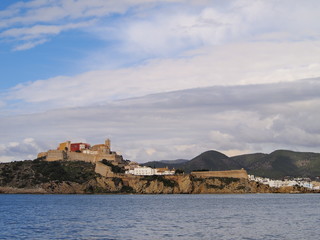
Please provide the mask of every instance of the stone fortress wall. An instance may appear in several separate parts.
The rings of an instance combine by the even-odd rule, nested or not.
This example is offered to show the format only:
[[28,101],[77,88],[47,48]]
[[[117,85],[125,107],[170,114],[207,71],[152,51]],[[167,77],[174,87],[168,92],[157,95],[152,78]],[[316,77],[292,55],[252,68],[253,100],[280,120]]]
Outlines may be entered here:
[[242,169],[241,170],[237,170],[219,171],[199,171],[191,172],[191,176],[192,175],[199,178],[217,177],[236,178],[241,178],[248,179],[248,175],[246,170]]
[[118,175],[116,173],[115,175],[112,171],[111,167],[106,165],[101,162],[96,162],[95,168],[95,172],[101,175],[101,176],[108,177],[114,177]]
[[[61,160],[70,161],[83,161],[93,163],[95,164],[95,171],[103,176],[108,177],[113,177],[118,174],[112,172],[110,167],[100,162],[104,159],[110,161],[114,165],[124,165],[125,161],[123,160],[122,156],[111,150],[110,146],[111,146],[109,138],[107,139],[104,144],[98,144],[91,147],[88,143],[72,143],[69,141],[64,142],[59,144],[57,150],[51,150],[44,152],[38,154],[38,158],[44,157],[46,161],[57,161]],[[190,174],[193,176],[199,178],[221,177],[232,178],[248,179],[248,175],[245,169],[239,170],[217,171],[195,171]]]
[[[114,163],[115,164],[121,163],[123,160],[122,156],[110,150],[110,139],[106,139],[105,144],[100,144],[92,146],[92,147],[79,150],[77,152],[71,151],[70,152],[72,143],[69,141],[59,144],[57,150],[50,150],[46,152],[39,153],[37,158],[45,157],[45,161],[56,161],[60,160],[73,161],[82,161],[94,163],[98,162],[105,159]],[[80,145],[83,143],[79,143]]]

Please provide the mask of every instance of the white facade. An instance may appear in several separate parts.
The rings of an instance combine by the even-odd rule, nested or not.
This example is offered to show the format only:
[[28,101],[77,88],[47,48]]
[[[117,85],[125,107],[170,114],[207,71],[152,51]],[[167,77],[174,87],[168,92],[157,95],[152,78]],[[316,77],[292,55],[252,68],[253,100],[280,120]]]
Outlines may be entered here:
[[82,151],[82,153],[87,154],[98,155],[98,151],[93,151],[89,149],[86,149]]
[[256,177],[253,175],[247,175],[249,176],[249,180],[252,181],[258,182],[263,184],[268,185],[271,187],[273,187],[277,188],[291,186],[298,186],[307,188],[311,189],[315,189],[312,183],[298,178],[293,180],[273,180],[268,178]]
[[142,166],[144,167],[138,166],[140,167],[136,167],[133,169],[128,170],[124,173],[129,174],[137,175],[141,176],[156,175],[174,175],[176,171],[167,169],[166,170],[162,169],[155,169],[150,167]]
[[140,176],[151,175],[155,175],[155,169],[148,167],[145,166],[141,167],[137,167],[132,170],[130,170],[126,171],[127,174],[140,175]]
[[155,171],[156,169],[156,174],[154,175],[174,175],[175,173],[175,171],[171,170],[162,171],[158,172],[156,168]]

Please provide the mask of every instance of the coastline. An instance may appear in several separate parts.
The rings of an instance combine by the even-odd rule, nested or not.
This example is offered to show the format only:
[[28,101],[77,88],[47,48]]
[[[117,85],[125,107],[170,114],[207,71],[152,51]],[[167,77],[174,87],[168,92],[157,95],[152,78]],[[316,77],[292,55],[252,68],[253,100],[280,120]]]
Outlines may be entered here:
[[295,186],[291,187],[274,188],[243,179],[237,179],[205,178],[200,181],[198,179],[194,179],[189,175],[185,175],[183,176],[176,176],[168,178],[164,177],[160,179],[146,180],[141,177],[132,178],[129,182],[127,178],[112,178],[98,177],[97,179],[81,184],[73,182],[63,181],[62,182],[56,181],[47,182],[39,185],[22,188],[11,186],[0,186],[0,194],[89,194],[97,194],[101,195],[108,194],[132,194],[136,195],[169,194],[315,194],[320,193],[319,191],[303,188]]

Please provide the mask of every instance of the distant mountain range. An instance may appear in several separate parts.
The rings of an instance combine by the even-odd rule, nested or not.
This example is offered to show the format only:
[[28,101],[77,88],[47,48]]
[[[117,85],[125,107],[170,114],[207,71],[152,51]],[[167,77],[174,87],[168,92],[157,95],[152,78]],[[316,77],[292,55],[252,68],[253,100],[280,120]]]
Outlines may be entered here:
[[141,165],[155,167],[166,167],[184,170],[187,173],[196,170],[206,170],[219,171],[237,169],[245,168],[248,173],[258,176],[279,179],[286,177],[306,177],[313,178],[320,177],[320,153],[302,152],[297,152],[286,150],[277,150],[269,154],[259,153],[248,154],[231,157],[229,157],[224,154],[217,151],[210,150],[203,153],[190,160],[180,159],[172,161],[168,160],[147,162]]

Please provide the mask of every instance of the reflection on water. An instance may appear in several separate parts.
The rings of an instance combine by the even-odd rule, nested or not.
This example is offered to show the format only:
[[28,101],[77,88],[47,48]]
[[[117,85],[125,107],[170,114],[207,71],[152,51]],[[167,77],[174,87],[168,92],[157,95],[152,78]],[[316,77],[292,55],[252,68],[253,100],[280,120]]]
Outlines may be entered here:
[[261,194],[253,195],[246,195],[0,195],[0,239],[151,239],[261,239],[265,240],[278,239],[319,239],[320,207],[320,195]]

